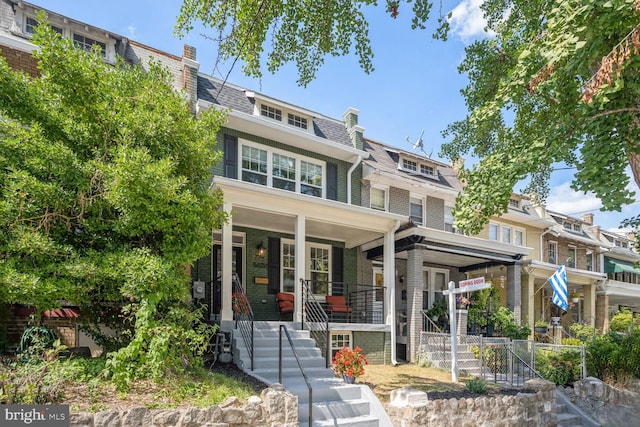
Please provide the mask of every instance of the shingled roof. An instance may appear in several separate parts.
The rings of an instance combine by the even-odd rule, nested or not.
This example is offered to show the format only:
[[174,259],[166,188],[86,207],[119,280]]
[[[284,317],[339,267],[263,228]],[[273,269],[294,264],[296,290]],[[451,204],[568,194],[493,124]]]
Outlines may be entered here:
[[[247,92],[258,93],[249,89],[240,87],[236,85],[221,80],[201,73],[198,76],[198,88],[197,93],[198,99],[217,105],[230,108],[234,111],[250,115],[254,115],[254,108],[255,98],[247,96]],[[316,113],[312,113],[313,132],[315,136],[329,140],[342,145],[352,147],[353,144],[345,126],[344,122]],[[300,107],[290,104],[292,109],[300,109]],[[277,102],[287,104],[286,102],[277,99]],[[274,98],[259,94],[265,98]]]
[[[451,166],[398,148],[386,145],[365,137],[364,145],[364,149],[369,153],[370,157],[362,162],[373,168],[403,177],[409,180],[439,185],[445,188],[457,191],[462,191],[462,187],[455,171]],[[398,167],[401,156],[417,162],[432,165],[437,171],[437,175],[428,177],[419,173],[414,173]]]

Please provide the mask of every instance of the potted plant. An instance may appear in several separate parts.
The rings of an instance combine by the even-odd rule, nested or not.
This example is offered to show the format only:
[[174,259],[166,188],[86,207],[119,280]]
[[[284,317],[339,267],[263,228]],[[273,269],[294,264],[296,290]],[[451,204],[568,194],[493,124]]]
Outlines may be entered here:
[[456,297],[456,308],[459,309],[465,309],[469,306],[470,302],[471,301],[467,298],[461,295],[460,295]]
[[570,295],[570,298],[573,303],[576,304],[579,302],[581,296],[577,291],[573,291]]
[[539,334],[546,334],[548,330],[548,322],[541,320],[535,322],[534,327],[535,332]]
[[438,322],[438,319],[443,318],[447,310],[446,298],[442,298],[435,301],[434,302],[431,308],[426,311],[426,315],[430,318],[435,322]]
[[354,383],[356,378],[364,374],[364,366],[368,364],[366,357],[361,351],[362,349],[356,346],[353,350],[345,346],[335,354],[333,361],[333,369],[337,376],[342,376],[346,383]]

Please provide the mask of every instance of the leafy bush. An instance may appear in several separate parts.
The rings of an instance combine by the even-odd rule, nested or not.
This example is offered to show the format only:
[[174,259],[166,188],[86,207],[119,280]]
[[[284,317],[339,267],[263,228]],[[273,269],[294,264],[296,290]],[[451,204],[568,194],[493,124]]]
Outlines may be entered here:
[[503,336],[516,340],[525,339],[532,333],[529,327],[525,325],[521,326],[516,323],[514,313],[509,308],[502,306],[495,312],[494,312],[492,316],[496,326],[500,328]]
[[546,348],[536,349],[536,364],[535,368],[539,371],[546,380],[553,382],[557,385],[567,386],[580,379],[581,361],[581,354],[579,350],[569,349],[564,349],[558,352]]
[[0,404],[48,404],[58,402],[62,395],[64,388],[64,373],[59,371],[57,356],[62,347],[44,350],[37,357],[34,352],[29,357],[18,360],[5,360],[0,363]]
[[569,338],[562,338],[561,343],[562,345],[581,346],[583,345],[583,342],[580,340],[581,339],[568,337]]
[[632,312],[627,309],[622,309],[615,314],[610,320],[609,325],[610,331],[615,332],[620,332],[622,333],[631,332],[635,326],[637,326],[639,319],[638,317],[634,318]]
[[466,386],[467,390],[471,391],[471,392],[479,394],[483,394],[486,393],[488,388],[487,383],[483,380],[479,378],[475,378],[468,381],[467,380]]

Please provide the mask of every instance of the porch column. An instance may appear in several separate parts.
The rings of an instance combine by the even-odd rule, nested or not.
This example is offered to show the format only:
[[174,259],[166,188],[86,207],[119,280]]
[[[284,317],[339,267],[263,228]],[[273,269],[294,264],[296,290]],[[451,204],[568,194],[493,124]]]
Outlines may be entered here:
[[522,287],[522,294],[523,298],[522,301],[521,314],[523,317],[520,322],[526,321],[528,326],[533,331],[535,316],[535,298],[534,294],[535,290],[535,277],[532,275],[528,275],[525,282]]
[[[396,350],[396,335],[395,294],[396,268],[395,270],[395,235],[398,225],[389,230],[384,233],[383,250],[383,279],[386,290],[384,296],[385,324],[390,326],[391,347],[390,351],[391,361],[392,365],[397,363]],[[384,359],[386,360],[386,351]]]
[[516,323],[521,324],[522,320],[521,305],[521,301],[522,297],[521,292],[521,264],[517,263],[511,266],[507,266],[507,307],[514,312]]
[[302,322],[302,289],[300,279],[307,279],[306,274],[306,218],[301,215],[297,215],[295,222],[295,277],[297,278],[295,286],[295,310],[293,318],[293,322]]
[[[233,289],[232,280],[233,267],[232,262],[233,245],[232,240],[232,224],[233,220],[231,214],[227,223],[223,224],[222,229],[222,269],[221,302],[221,321],[233,321],[233,315],[231,302]],[[224,211],[228,212],[232,212],[232,203],[224,201],[223,206]]]
[[596,313],[596,287],[593,283],[588,285],[583,285],[584,303],[583,307],[584,309],[584,321],[585,323],[595,327]]
[[595,327],[603,333],[608,332],[609,328],[609,319],[608,321],[609,313],[609,299],[607,294],[603,294],[599,295],[596,295],[596,322]]
[[412,249],[407,252],[407,335],[408,341],[407,344],[407,360],[415,363],[420,341],[420,334],[422,327],[423,290],[422,267],[422,249]]

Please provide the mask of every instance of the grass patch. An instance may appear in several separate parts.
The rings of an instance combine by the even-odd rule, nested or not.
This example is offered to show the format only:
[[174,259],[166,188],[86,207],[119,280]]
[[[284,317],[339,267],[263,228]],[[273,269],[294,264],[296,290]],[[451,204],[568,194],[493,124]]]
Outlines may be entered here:
[[[147,380],[132,381],[127,391],[117,391],[115,385],[102,374],[105,366],[105,358],[88,359],[76,358],[48,361],[23,363],[13,360],[0,364],[0,403],[26,404],[30,403],[49,404],[58,403],[69,404],[72,412],[95,412],[107,409],[120,409],[133,406],[167,409],[186,405],[203,408],[220,403],[233,395],[243,401],[256,394],[250,385],[238,379],[219,373],[202,370],[194,373],[177,375],[157,383]],[[16,393],[19,387],[27,386],[22,393]],[[42,386],[30,387],[36,381]],[[9,395],[12,400],[8,402]]]

